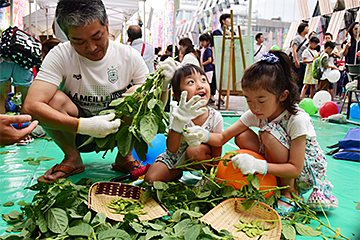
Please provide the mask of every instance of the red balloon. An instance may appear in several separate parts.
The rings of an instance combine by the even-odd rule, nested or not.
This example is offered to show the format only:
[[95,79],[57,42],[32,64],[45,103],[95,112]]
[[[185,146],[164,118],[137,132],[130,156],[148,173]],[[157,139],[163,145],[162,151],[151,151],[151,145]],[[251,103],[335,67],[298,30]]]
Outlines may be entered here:
[[340,113],[339,112],[339,110],[337,104],[333,102],[324,102],[319,109],[319,113],[322,118],[326,118],[332,115]]
[[[217,177],[221,179],[227,180],[227,184],[232,186],[236,189],[240,189],[244,184],[248,184],[248,182],[245,177],[237,167],[235,170],[231,162],[228,162],[226,167],[221,160],[218,165],[218,170]],[[260,183],[260,190],[263,190],[275,188],[277,185],[277,180],[275,176],[270,174],[267,174],[264,176],[260,174],[257,174],[258,179],[259,177]],[[241,153],[245,153],[254,156],[255,158],[265,160],[261,155],[253,151],[245,149],[237,149],[239,150],[235,150],[235,152]],[[269,192],[264,196],[268,197],[274,194],[273,192]],[[226,154],[223,158],[227,159],[231,156]]]

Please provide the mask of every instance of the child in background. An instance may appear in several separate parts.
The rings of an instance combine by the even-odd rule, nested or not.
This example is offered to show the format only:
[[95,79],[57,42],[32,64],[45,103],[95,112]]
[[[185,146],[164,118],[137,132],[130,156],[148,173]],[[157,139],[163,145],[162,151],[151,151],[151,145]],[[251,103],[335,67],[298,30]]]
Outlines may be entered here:
[[317,79],[313,78],[312,73],[313,64],[312,64],[314,59],[318,56],[318,52],[315,50],[319,43],[319,39],[316,37],[312,37],[309,42],[309,47],[305,50],[303,51],[302,55],[303,63],[307,64],[306,66],[304,79],[303,82],[304,85],[301,92],[300,98],[303,99],[305,96],[306,92],[310,85],[310,98],[314,98],[313,97],[315,93],[315,86],[317,83]]
[[171,83],[175,99],[180,102],[178,106],[176,101],[171,102],[172,110],[170,114],[170,128],[166,142],[167,148],[165,153],[161,154],[151,166],[145,176],[145,181],[149,182],[160,181],[167,182],[172,180],[182,173],[183,169],[175,169],[189,159],[193,159],[193,161],[199,161],[213,158],[221,156],[222,147],[212,147],[206,144],[197,144],[201,146],[194,147],[188,145],[183,138],[183,129],[189,127],[197,126],[204,129],[206,133],[210,132],[219,133],[223,132],[223,120],[221,114],[212,108],[206,106],[210,96],[210,86],[205,73],[201,68],[191,64],[188,64],[179,68],[175,73]]
[[[241,83],[244,94],[250,109],[243,114],[238,121],[228,128],[221,134],[207,134],[205,130],[196,127],[190,128],[184,136],[187,141],[191,142],[195,138],[201,139],[202,142],[206,142],[211,146],[221,146],[234,137],[238,147],[251,150],[260,153],[267,161],[257,159],[247,154],[239,154],[232,158],[233,166],[239,168],[243,174],[251,174],[256,172],[264,175],[268,173],[278,177],[282,186],[291,186],[283,191],[276,210],[282,215],[300,210],[292,200],[292,194],[299,196],[314,188],[314,182],[321,181],[325,174],[327,165],[327,160],[316,139],[316,134],[310,116],[298,106],[297,102],[299,97],[297,84],[291,66],[290,58],[284,53],[280,51],[271,51],[264,55],[259,62],[255,63],[245,70]],[[259,136],[249,128],[253,126],[260,127]],[[337,199],[333,195],[330,200],[337,204]]]
[[211,92],[209,103],[211,104],[215,103],[216,84],[217,83],[213,82],[214,67],[213,63],[213,54],[211,46],[210,48],[210,43],[212,39],[210,35],[208,34],[202,34],[199,38],[200,43],[202,47],[201,49],[200,64],[205,72],[205,73],[210,84]]
[[336,46],[334,42],[328,41],[330,42],[326,42],[324,46],[324,52],[320,54],[321,58],[321,68],[323,68],[323,74],[321,78],[318,82],[318,86],[317,89],[318,91],[323,90],[324,90],[328,91],[330,83],[327,78],[327,74],[329,74],[332,69],[338,70],[338,68],[334,66],[329,64],[330,57],[335,47]]

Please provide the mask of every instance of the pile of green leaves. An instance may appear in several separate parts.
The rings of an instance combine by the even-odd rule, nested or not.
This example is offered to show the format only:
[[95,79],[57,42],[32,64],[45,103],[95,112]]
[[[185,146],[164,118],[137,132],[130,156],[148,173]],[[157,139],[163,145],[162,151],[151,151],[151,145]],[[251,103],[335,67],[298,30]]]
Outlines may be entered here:
[[[83,179],[75,184],[69,180],[61,179],[51,185],[40,183],[27,188],[38,192],[34,197],[31,204],[22,204],[21,212],[12,211],[8,214],[3,214],[3,218],[10,226],[6,231],[11,232],[20,232],[20,234],[0,237],[0,239],[137,239],[158,239],[235,239],[228,231],[224,230],[218,232],[198,220],[213,208],[226,199],[235,197],[246,198],[242,203],[243,210],[249,209],[260,201],[270,204],[274,200],[276,204],[282,188],[277,187],[273,189],[259,190],[259,178],[255,175],[247,175],[248,184],[236,189],[226,184],[226,180],[219,183],[216,174],[208,175],[203,174],[202,180],[195,186],[177,182],[154,182],[152,186],[146,183],[142,184],[145,189],[143,196],[144,200],[154,197],[172,213],[171,217],[167,216],[149,221],[140,221],[137,215],[129,213],[124,216],[124,222],[115,222],[106,218],[104,214],[98,213],[88,210],[88,193],[93,180]],[[296,234],[307,236],[317,236],[321,235],[324,239],[338,237],[348,239],[340,233],[340,229],[333,230],[329,223],[320,220],[316,215],[306,204],[296,201],[304,209],[292,215],[282,219],[282,239],[295,239]],[[334,232],[335,236],[327,236],[319,230],[326,227]],[[265,194],[271,191],[275,191],[274,197],[265,199]],[[309,224],[314,220],[320,223],[316,230]],[[211,172],[216,173],[216,169]]]
[[132,150],[134,141],[135,150],[140,159],[144,161],[146,158],[147,149],[151,142],[158,133],[165,133],[168,122],[169,116],[164,110],[164,105],[161,100],[164,77],[161,73],[162,70],[158,70],[146,75],[147,79],[143,85],[130,94],[123,94],[124,97],[113,100],[109,106],[112,108],[100,112],[99,115],[103,115],[115,112],[116,118],[122,119],[126,118],[131,119],[131,124],[125,126],[122,124],[121,128],[117,133],[111,134],[103,138],[95,138],[91,137],[82,145],[86,145],[94,140],[96,144],[96,151],[107,150],[113,150],[117,145],[119,153],[123,156],[127,155]]

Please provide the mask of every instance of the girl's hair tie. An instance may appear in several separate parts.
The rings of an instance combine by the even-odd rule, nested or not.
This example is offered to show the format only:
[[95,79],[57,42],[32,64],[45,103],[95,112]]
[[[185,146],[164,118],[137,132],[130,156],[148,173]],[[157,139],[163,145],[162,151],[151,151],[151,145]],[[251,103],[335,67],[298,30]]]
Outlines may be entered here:
[[266,53],[268,54],[264,54],[260,59],[260,61],[266,61],[266,62],[274,64],[275,63],[279,62],[279,57],[278,57],[272,53]]

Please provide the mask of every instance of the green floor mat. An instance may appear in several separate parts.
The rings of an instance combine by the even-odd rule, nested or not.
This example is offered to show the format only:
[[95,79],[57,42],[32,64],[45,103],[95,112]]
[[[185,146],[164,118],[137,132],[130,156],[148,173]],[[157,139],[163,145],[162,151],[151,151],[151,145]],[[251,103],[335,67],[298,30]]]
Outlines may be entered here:
[[[42,139],[36,140],[27,146],[19,146],[13,145],[0,148],[0,181],[1,185],[0,190],[0,210],[2,214],[7,213],[13,210],[20,210],[20,206],[16,205],[19,201],[24,200],[30,203],[35,192],[23,189],[36,183],[39,176],[43,175],[44,172],[63,159],[63,154],[55,144],[54,142]],[[341,233],[350,239],[360,239],[360,211],[355,209],[356,205],[353,201],[360,202],[360,163],[356,162],[335,159],[330,156],[327,156],[328,163],[327,176],[334,186],[333,194],[339,199],[339,208],[327,214],[332,227],[341,229]],[[86,169],[83,173],[69,177],[76,181],[84,177],[96,179],[95,181],[105,181],[122,174],[112,170],[111,165],[114,161],[117,151],[107,153],[103,160],[102,153],[84,153],[82,156]],[[312,118],[318,137],[318,141],[324,152],[328,151],[327,146],[337,143],[339,140],[344,138],[348,130],[359,126],[351,124],[338,124],[320,121],[315,115]],[[240,117],[230,117],[226,116],[224,119],[224,128],[227,128],[237,121]],[[223,146],[223,153],[237,148],[232,138],[228,143]],[[42,156],[49,158],[55,158],[52,160],[42,161],[37,165],[36,161],[30,163],[25,159],[32,158],[36,159]],[[6,235],[5,229],[8,227],[5,221],[0,220],[0,236]],[[297,235],[297,239],[324,239],[321,237],[306,237]],[[16,204],[11,207],[4,207],[3,204],[10,201]],[[329,231],[323,231],[330,236],[334,236],[336,234]],[[327,221],[325,217],[319,214],[320,218],[324,221]],[[309,193],[304,197],[306,198],[311,194]]]

